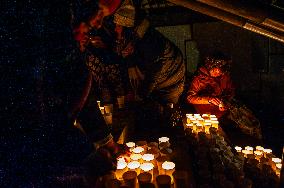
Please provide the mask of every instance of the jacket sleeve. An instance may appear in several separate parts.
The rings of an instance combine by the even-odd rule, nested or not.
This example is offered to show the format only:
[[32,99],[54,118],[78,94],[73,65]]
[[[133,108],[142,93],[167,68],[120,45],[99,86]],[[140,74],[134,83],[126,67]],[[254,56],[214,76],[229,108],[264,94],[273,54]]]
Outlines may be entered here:
[[187,102],[193,104],[210,104],[209,101],[210,97],[208,96],[200,96],[199,93],[205,86],[202,82],[198,76],[195,76],[190,86],[187,97]]
[[226,79],[223,79],[224,82],[222,84],[222,89],[223,89],[222,93],[222,97],[223,97],[227,100],[228,100],[232,99],[235,95],[235,88],[231,78],[229,74],[227,74],[225,78]]

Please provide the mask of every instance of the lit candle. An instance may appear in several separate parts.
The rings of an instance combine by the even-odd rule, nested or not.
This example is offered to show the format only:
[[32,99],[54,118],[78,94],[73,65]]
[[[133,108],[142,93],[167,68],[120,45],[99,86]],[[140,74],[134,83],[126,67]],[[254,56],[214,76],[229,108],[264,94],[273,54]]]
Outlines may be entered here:
[[209,114],[202,114],[202,118],[207,118],[205,119],[209,118]]
[[216,118],[216,115],[211,115],[208,117],[212,118]]
[[253,154],[253,149],[254,151],[253,147],[249,146],[247,146],[246,145],[245,150],[249,151],[249,154]]
[[242,151],[242,147],[236,146],[235,145],[235,150],[239,153],[243,152]]
[[219,125],[219,121],[217,120],[211,120],[212,126],[213,127],[217,129],[218,129]]
[[173,175],[172,175],[175,170],[175,163],[167,161],[165,161],[162,165],[162,169],[164,170],[164,174],[169,176],[171,177],[171,181],[173,184]]
[[192,117],[193,117],[193,114],[186,114],[186,116],[187,118]]
[[202,132],[203,130],[203,125],[199,123],[196,125],[196,128],[197,132]]
[[276,173],[279,177],[280,176],[281,168],[282,168],[282,164],[281,163],[277,163],[276,166]]
[[159,141],[159,145],[160,149],[163,148],[170,147],[170,145],[169,138],[167,137],[162,137],[158,139]]
[[247,150],[242,150],[242,152],[245,158],[248,158],[248,156],[251,152]]
[[143,154],[144,150],[144,148],[142,147],[136,147],[132,149],[132,152],[138,154]]
[[127,166],[130,171],[135,171],[138,175],[140,172],[140,168],[139,170],[140,164],[138,161],[131,161],[130,164],[129,162]]
[[259,151],[263,152],[264,148],[261,146],[256,146],[256,150]]
[[211,117],[210,120],[213,121],[218,121],[218,118],[215,117]]
[[197,131],[193,129],[196,128],[193,123],[189,123],[191,124],[186,124],[186,128],[189,128],[193,130],[193,131]]
[[133,142],[127,142],[126,145],[129,149],[129,151],[132,151],[135,146],[135,143]]
[[270,149],[263,149],[265,159],[266,158],[270,158],[272,155],[272,150]]
[[276,172],[277,168],[276,167],[277,164],[281,164],[281,159],[279,158],[272,158],[271,161],[272,159],[272,164],[271,165],[272,169]]
[[194,117],[201,117],[201,115],[199,114],[194,114]]
[[261,152],[263,151],[256,150],[258,151],[254,151],[255,159],[258,159],[256,160],[260,161],[260,157],[261,159],[263,153]]
[[141,161],[140,161],[142,157],[142,156],[143,155],[134,153],[130,155],[130,159],[134,161],[143,162]]
[[122,179],[122,175],[127,171],[127,164],[124,159],[125,158],[119,158],[117,161],[117,168],[115,172],[116,177],[119,181],[120,180]]
[[101,101],[97,101],[98,106],[100,107]]
[[209,130],[211,126],[211,123],[206,123],[205,121],[204,126],[205,132],[206,134],[210,134]]
[[105,114],[104,107],[99,107],[102,114]]
[[153,177],[153,171],[154,165],[151,163],[147,163],[149,162],[145,163],[144,163],[140,165],[140,169],[142,170],[141,174],[143,172],[147,172],[151,174]]
[[152,162],[154,160],[154,156],[155,155],[151,154],[147,153],[149,154],[144,154],[142,157],[143,160],[147,162]]

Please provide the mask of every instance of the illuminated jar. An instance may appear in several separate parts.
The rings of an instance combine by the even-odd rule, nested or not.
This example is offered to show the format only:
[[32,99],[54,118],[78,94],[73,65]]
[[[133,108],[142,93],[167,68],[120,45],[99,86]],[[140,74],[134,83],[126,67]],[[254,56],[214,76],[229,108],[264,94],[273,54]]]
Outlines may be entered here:
[[175,170],[175,163],[167,161],[165,161],[162,165],[162,167],[164,174],[170,176],[171,178],[171,182],[173,183],[174,181],[173,177],[173,173]]
[[170,145],[169,138],[167,137],[161,137],[157,140],[159,140],[159,146],[160,150],[162,148],[170,147]]
[[211,123],[206,123],[205,121],[204,126],[205,132],[206,134],[210,134],[209,130],[211,126]]
[[139,166],[140,168],[140,163],[137,161],[131,161],[130,164],[129,162],[127,166],[129,171],[135,171],[138,175],[140,173],[140,169]]
[[239,153],[243,152],[242,151],[242,147],[236,146],[235,145],[235,150]]
[[135,143],[133,142],[127,142],[126,145],[129,149],[130,152],[131,150],[132,152],[133,148],[135,148]]
[[153,173],[154,165],[151,163],[145,162],[147,163],[144,163],[140,165],[141,173],[146,172],[150,173],[153,177]]
[[253,154],[253,152],[254,148],[250,146],[246,146],[245,149],[245,150],[249,151],[249,154]]
[[148,154],[144,154],[142,157],[143,161],[146,162],[151,162],[149,163],[153,162],[154,158],[154,155],[152,154],[147,153]]
[[143,155],[144,153],[144,148],[142,147],[136,147],[132,149],[133,154],[134,153]]
[[265,159],[266,158],[271,158],[272,156],[272,150],[270,149],[263,149]]
[[142,157],[142,155],[140,154],[133,153],[130,155],[130,159],[133,161],[137,161],[141,163],[143,162]]
[[119,158],[117,161],[117,168],[115,172],[116,177],[119,181],[120,180],[122,179],[122,175],[127,171],[127,164],[124,159],[125,158]]
[[219,121],[217,120],[211,120],[212,127],[213,127],[217,129],[219,128]]
[[263,152],[258,150],[256,151],[254,151],[254,153],[255,159],[259,161],[259,163],[262,156]]

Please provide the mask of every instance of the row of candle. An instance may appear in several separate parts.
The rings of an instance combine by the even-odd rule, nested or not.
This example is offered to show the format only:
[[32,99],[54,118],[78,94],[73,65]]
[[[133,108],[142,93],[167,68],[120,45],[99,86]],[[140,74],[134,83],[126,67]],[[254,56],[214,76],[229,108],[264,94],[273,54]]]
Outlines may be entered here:
[[172,161],[167,161],[168,157],[162,155],[162,154],[158,148],[164,148],[170,146],[169,139],[168,137],[160,137],[159,140],[159,144],[155,142],[148,143],[144,141],[144,143],[140,141],[140,146],[136,146],[135,142],[131,142],[125,143],[131,152],[130,158],[122,157],[118,158],[117,164],[117,168],[115,174],[117,179],[121,180],[124,173],[131,171],[135,171],[138,175],[141,173],[150,173],[154,178],[154,170],[157,169],[158,171],[158,175],[169,175],[173,182],[173,177],[172,175],[175,170],[175,163],[171,162]]
[[213,127],[217,129],[218,129],[219,125],[219,123],[218,119],[215,115],[203,114],[186,114],[187,122],[185,128],[190,128],[196,133],[201,132],[205,132],[206,134],[210,134],[209,128]]
[[245,158],[249,158],[251,159],[253,158],[257,160],[261,163],[264,161],[267,161],[266,165],[268,163],[278,176],[280,175],[280,173],[282,166],[282,160],[279,158],[274,157],[274,156],[271,149],[266,149],[261,146],[256,146],[255,150],[254,148],[250,146],[246,146],[243,150],[241,146],[235,146],[236,151],[240,154],[242,154]]

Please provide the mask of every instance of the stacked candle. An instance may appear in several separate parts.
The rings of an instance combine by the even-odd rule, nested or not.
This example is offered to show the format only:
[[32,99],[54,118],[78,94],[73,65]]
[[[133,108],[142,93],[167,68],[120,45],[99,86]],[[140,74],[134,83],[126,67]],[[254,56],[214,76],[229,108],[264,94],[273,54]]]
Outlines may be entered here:
[[239,146],[236,146],[235,149],[239,154],[243,155],[243,157],[252,159],[251,158],[255,159],[262,165],[269,165],[278,176],[280,175],[280,171],[282,166],[282,160],[279,158],[274,157],[274,156],[271,149],[266,149],[261,146],[256,146],[255,149],[253,147],[247,146],[243,149]]
[[154,142],[147,143],[146,141],[140,141],[136,143],[132,142],[125,143],[129,149],[131,153],[130,157],[124,157],[122,156],[118,158],[117,166],[117,170],[115,172],[116,177],[118,180],[122,180],[122,178],[126,178],[131,175],[134,179],[134,173],[136,174],[135,178],[137,177],[152,176],[151,181],[155,177],[159,175],[166,175],[170,176],[173,181],[173,177],[172,175],[175,170],[175,163],[169,161],[169,154],[171,153],[170,144],[170,139],[167,137],[162,137],[158,139],[158,143]]
[[195,133],[201,132],[205,132],[206,134],[210,134],[210,128],[212,127],[218,129],[219,125],[219,122],[215,115],[203,114],[186,114],[187,122],[184,128],[189,128]]

